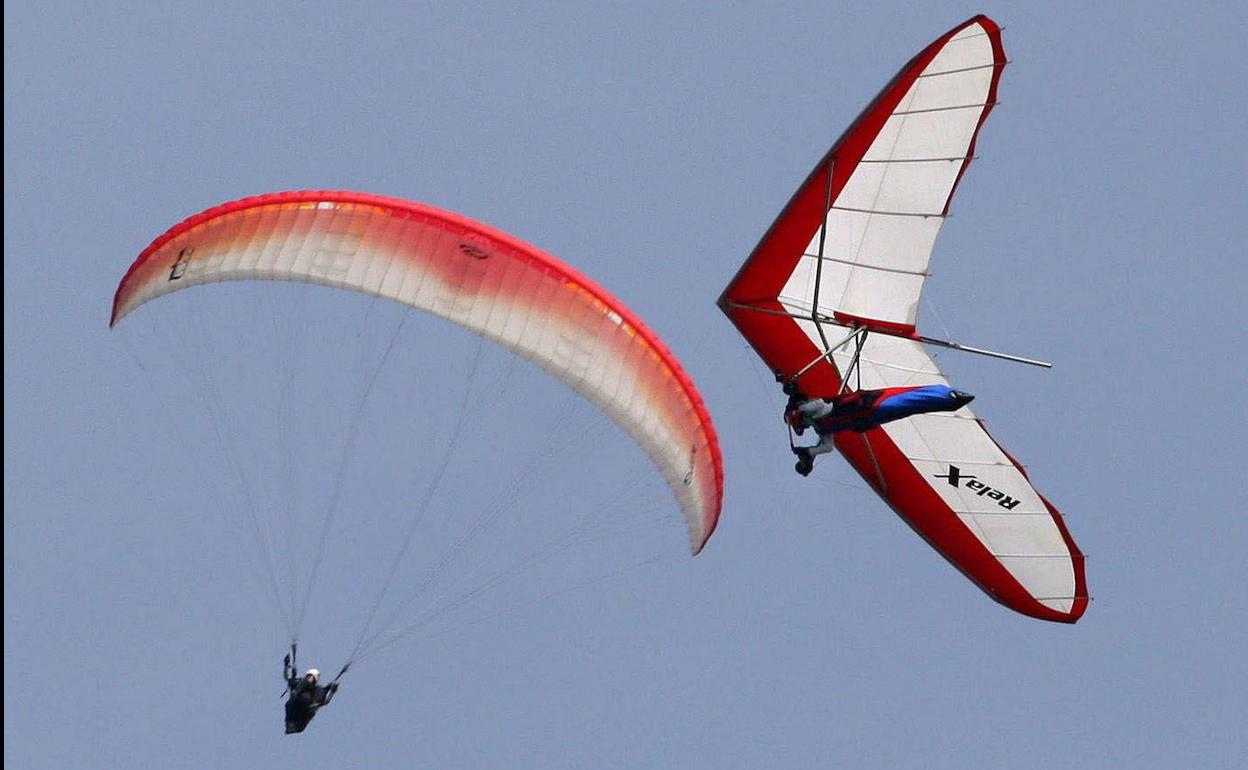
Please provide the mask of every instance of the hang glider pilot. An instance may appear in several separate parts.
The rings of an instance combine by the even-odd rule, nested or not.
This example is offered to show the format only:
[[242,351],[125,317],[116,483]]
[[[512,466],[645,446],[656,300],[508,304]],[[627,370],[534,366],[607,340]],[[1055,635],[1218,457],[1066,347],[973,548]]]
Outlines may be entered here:
[[304,731],[318,710],[329,703],[338,688],[337,682],[332,682],[326,686],[319,686],[319,671],[314,668],[309,668],[303,677],[297,677],[297,670],[291,660],[291,656],[287,654],[284,660],[284,677],[288,683],[289,692],[285,707],[285,734],[299,733]]
[[862,432],[889,422],[918,414],[955,411],[973,400],[974,396],[943,385],[912,386],[870,390],[850,390],[828,398],[810,398],[801,393],[795,383],[787,383],[783,390],[789,397],[784,416],[786,422],[799,437],[809,428],[813,428],[819,436],[819,442],[811,446],[793,446],[793,452],[799,457],[794,469],[802,476],[808,476],[813,469],[814,457],[835,451],[835,434],[849,430]]
[[795,390],[789,394],[789,401],[785,413],[785,419],[798,436],[802,436],[807,427],[814,428],[819,436],[819,443],[809,447],[795,446],[792,451],[799,457],[795,469],[802,476],[808,476],[813,468],[815,456],[833,452],[835,448],[834,432],[819,433],[817,427],[820,421],[832,417],[836,411],[837,406],[834,399],[806,398]]

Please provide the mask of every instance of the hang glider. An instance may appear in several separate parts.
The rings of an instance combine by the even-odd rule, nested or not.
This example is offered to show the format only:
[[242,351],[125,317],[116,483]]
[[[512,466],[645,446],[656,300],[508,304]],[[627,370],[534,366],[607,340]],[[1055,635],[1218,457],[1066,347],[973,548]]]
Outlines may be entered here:
[[[955,190],[974,155],[977,134],[994,105],[1005,58],[998,25],[978,15],[947,32],[909,61],[833,146],[806,179],[721,296],[719,305],[791,394],[831,398],[846,392],[949,385],[923,346],[929,343],[1044,366],[1042,362],[933,339],[917,333],[917,310],[934,244]],[[965,404],[953,411],[934,411],[833,434],[836,448],[905,522],[993,599],[1021,613],[1045,620],[1074,623],[1088,604],[1083,557],[1058,512],[1031,484],[1023,467],[999,445]]]

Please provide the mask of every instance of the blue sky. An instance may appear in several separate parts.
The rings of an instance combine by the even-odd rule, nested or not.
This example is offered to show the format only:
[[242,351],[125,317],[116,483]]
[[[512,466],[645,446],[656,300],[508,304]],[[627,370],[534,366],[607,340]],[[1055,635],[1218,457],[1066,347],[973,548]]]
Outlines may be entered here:
[[[1248,13],[1240,3],[997,4],[797,3],[672,4],[152,3],[6,3],[5,14],[5,765],[13,768],[150,767],[1241,767],[1248,763],[1244,482],[1245,237]],[[138,329],[106,329],[111,294],[126,266],[153,237],[186,215],[243,195],[298,188],[348,188],[418,200],[475,217],[536,244],[595,277],[650,322],[684,362],[709,404],[726,455],[727,489],[721,528],[697,559],[666,558],[684,542],[674,503],[652,533],[612,539],[627,550],[606,580],[593,555],[565,559],[546,583],[517,581],[518,610],[396,647],[350,674],[340,699],[299,739],[281,735],[278,669],[284,631],[216,508],[229,503],[184,480],[185,460],[130,351]],[[799,480],[753,357],[713,301],[817,158],[904,61],[941,32],[979,11],[1002,23],[1011,66],[934,254],[921,324],[969,343],[1054,360],[1052,372],[944,353],[938,360],[1066,519],[1088,559],[1093,605],[1074,628],[1024,619],[991,602],[920,541],[835,458]],[[534,456],[521,437],[568,416],[600,433],[602,457],[553,469],[525,505],[561,508],[552,490],[593,478],[632,493],[631,481],[610,478],[612,463],[641,468],[624,440],[533,375],[535,406],[490,392],[508,363],[487,353],[475,393],[516,424],[516,435],[473,422],[470,461],[455,464],[464,491]],[[324,669],[340,660],[377,585],[366,567],[386,560],[394,535],[364,534],[335,552],[303,643]],[[445,438],[474,349],[461,335],[430,327],[420,355],[444,359],[427,430]],[[411,415],[358,450],[386,455],[410,426],[414,467],[438,462]],[[386,506],[357,478],[347,511]],[[178,430],[198,442],[210,424],[190,413]],[[664,501],[640,481],[648,513]],[[393,371],[417,378],[417,357]]]

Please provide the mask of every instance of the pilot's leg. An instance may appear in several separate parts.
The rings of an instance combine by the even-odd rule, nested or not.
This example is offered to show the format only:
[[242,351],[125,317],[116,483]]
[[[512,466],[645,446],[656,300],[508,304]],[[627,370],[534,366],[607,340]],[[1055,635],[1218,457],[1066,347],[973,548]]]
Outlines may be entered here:
[[810,422],[816,422],[830,415],[834,410],[833,405],[821,399],[810,399],[803,402],[797,407],[797,411],[801,414]]
[[803,476],[808,476],[813,469],[814,457],[835,451],[835,443],[832,435],[821,436],[818,444],[808,447],[795,447],[794,451],[799,458],[795,466],[796,472]]
[[832,435],[820,435],[820,442],[816,445],[810,448],[810,455],[815,456],[829,453],[835,451],[835,442]]

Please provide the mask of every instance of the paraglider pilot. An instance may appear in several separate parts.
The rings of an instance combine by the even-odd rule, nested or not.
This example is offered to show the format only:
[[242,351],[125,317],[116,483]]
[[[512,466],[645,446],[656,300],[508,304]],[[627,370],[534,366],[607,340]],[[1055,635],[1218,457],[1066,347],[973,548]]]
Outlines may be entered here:
[[314,668],[308,669],[303,677],[299,677],[290,652],[284,657],[284,674],[289,690],[288,696],[285,706],[285,734],[299,733],[304,731],[318,710],[329,703],[339,686],[336,681],[326,686],[319,686],[320,672]]

